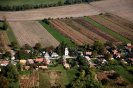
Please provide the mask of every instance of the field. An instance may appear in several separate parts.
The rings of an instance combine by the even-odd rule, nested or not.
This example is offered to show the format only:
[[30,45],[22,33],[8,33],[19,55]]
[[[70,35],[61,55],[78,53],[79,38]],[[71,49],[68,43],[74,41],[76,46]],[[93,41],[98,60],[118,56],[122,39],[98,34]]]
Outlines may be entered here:
[[5,50],[10,50],[12,48],[9,47],[10,43],[7,35],[5,31],[0,31],[0,49]]
[[37,21],[24,21],[20,22],[9,22],[10,25],[21,47],[22,46],[26,44],[28,44],[33,47],[34,47],[36,43],[41,43],[42,47],[45,47],[52,46],[56,47],[60,44],[59,43],[46,29]]
[[132,39],[133,34],[130,33],[124,30],[123,30],[116,26],[100,18],[96,16],[90,16],[89,18],[104,26],[111,30],[124,37],[132,41],[133,41],[133,37]]
[[53,27],[62,34],[69,38],[70,39],[74,42],[75,42],[80,45],[83,45],[83,43],[91,43],[89,44],[93,43],[93,41],[80,33],[74,30],[69,26],[68,26],[63,22],[59,20],[51,20],[50,22],[52,27]]
[[[0,0],[0,5],[5,6],[7,5],[14,6],[27,4],[37,5],[35,4],[49,4],[58,3],[59,0]],[[67,0],[62,0],[64,2]]]
[[68,46],[75,46],[74,42],[73,44],[72,42],[73,41],[71,41],[60,33],[48,25],[41,21],[38,22],[50,33],[50,34],[60,42],[60,43],[64,41],[65,45],[67,43]]

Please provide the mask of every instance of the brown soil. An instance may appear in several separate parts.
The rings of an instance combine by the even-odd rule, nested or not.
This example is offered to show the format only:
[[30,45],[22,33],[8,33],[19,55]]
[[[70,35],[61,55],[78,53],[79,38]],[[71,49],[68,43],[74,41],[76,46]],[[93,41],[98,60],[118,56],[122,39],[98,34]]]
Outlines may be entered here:
[[124,28],[128,29],[128,30],[133,32],[133,24],[127,22],[113,15],[109,14],[107,15],[101,15],[101,17],[102,17],[120,26]]
[[10,43],[10,42],[7,35],[5,31],[1,31],[0,34],[0,49],[5,50],[3,51],[10,50],[11,50],[11,47],[9,47]]
[[112,24],[108,22],[107,22],[104,20],[96,16],[90,16],[89,18],[104,26],[115,32],[124,37],[132,41],[133,41],[133,37],[132,39],[133,34],[130,33],[124,30],[119,28]]
[[93,43],[93,41],[80,33],[76,31],[69,26],[67,25],[63,22],[59,20],[54,20],[50,21],[52,26],[58,31],[62,33],[60,34],[62,34],[69,38],[73,41],[80,45],[83,45],[83,43]]
[[47,47],[52,46],[56,47],[60,44],[59,43],[46,29],[37,21],[24,21],[20,22],[9,22],[10,25],[21,47],[22,46],[26,44],[28,44],[33,47],[34,47],[36,43],[41,43],[42,47]]

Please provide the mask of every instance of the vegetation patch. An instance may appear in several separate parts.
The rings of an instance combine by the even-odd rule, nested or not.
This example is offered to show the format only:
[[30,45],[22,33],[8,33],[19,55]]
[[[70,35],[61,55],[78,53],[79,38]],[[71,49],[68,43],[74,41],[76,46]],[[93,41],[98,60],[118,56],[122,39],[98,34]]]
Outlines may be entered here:
[[60,43],[64,41],[64,43],[68,45],[69,46],[75,46],[75,44],[73,43],[67,38],[61,34],[59,34],[61,33],[57,31],[48,25],[41,21],[38,22],[50,33],[50,34],[60,42]]

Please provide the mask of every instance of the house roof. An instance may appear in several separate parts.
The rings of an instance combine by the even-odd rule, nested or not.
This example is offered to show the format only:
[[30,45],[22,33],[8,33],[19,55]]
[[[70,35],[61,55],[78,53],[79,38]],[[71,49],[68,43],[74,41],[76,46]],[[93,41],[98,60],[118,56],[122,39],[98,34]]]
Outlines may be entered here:
[[86,52],[86,55],[91,55],[93,53],[91,52]]
[[20,60],[20,63],[24,63],[25,65],[26,61],[27,60]]
[[28,59],[29,62],[34,62],[34,60],[32,59]]
[[47,69],[47,66],[39,66],[39,68]]
[[10,62],[8,61],[1,61],[0,63],[3,64],[8,64]]
[[26,66],[24,67],[26,70],[30,69],[30,66]]
[[39,58],[41,59],[36,59],[36,62],[43,61],[43,58]]
[[45,57],[49,57],[49,54],[47,53],[46,52]]
[[115,55],[117,52],[117,50],[112,50],[112,51]]
[[131,43],[127,43],[127,46],[130,47],[131,45]]
[[52,55],[59,55],[56,53],[54,51]]

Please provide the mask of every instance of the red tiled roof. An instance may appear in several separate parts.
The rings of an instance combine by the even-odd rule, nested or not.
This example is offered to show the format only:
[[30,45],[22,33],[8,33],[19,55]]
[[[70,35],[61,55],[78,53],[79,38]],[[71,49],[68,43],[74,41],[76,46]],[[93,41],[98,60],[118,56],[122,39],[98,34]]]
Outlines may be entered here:
[[36,62],[43,61],[43,59],[36,59]]
[[114,54],[117,53],[117,50],[112,50],[112,51]]
[[10,62],[8,61],[1,61],[0,63],[3,64],[8,64]]
[[130,47],[131,45],[131,43],[127,43],[127,46]]
[[89,55],[93,54],[91,53],[93,52],[86,52],[86,56],[88,54]]
[[39,66],[39,68],[47,69],[47,66]]

